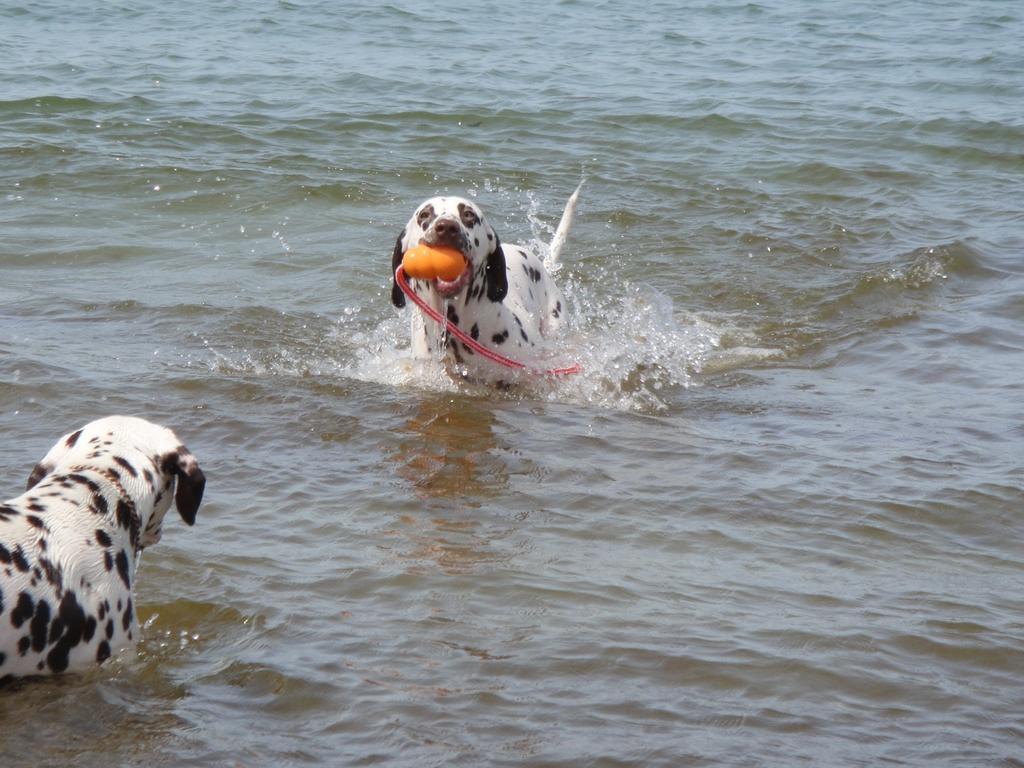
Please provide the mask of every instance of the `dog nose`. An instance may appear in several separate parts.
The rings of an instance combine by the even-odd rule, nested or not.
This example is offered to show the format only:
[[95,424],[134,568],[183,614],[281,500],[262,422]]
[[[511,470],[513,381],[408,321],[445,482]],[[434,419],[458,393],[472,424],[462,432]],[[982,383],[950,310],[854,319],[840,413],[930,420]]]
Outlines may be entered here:
[[451,237],[456,236],[459,232],[459,224],[456,220],[449,218],[438,218],[434,224],[434,230],[437,236],[442,237]]

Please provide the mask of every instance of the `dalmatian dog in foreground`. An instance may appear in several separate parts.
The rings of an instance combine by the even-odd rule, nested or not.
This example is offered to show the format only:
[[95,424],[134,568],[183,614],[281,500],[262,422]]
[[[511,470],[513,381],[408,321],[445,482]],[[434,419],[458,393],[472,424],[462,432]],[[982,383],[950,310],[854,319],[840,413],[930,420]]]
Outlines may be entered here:
[[171,430],[134,417],[113,416],[94,421],[62,438],[32,471],[25,493],[0,505],[0,683],[13,677],[78,671],[100,664],[120,649],[133,645],[140,635],[133,602],[133,580],[142,550],[160,541],[162,521],[173,501],[186,524],[193,525],[206,482],[195,458]]
[[[416,210],[397,239],[392,256],[392,274],[402,262],[404,252],[422,242],[430,246],[446,246],[459,250],[465,259],[465,270],[453,281],[409,279],[410,288],[437,311],[479,343],[516,360],[529,359],[532,348],[555,335],[565,311],[564,298],[549,274],[558,270],[558,258],[570,229],[580,189],[576,189],[567,203],[545,260],[520,245],[503,244],[477,204],[460,197],[436,197],[426,200]],[[486,380],[498,380],[509,372],[492,361],[486,360],[414,309],[411,320],[411,341],[414,357],[425,358],[442,351],[449,372]],[[399,286],[393,282],[391,300],[395,307],[404,308],[407,299]]]

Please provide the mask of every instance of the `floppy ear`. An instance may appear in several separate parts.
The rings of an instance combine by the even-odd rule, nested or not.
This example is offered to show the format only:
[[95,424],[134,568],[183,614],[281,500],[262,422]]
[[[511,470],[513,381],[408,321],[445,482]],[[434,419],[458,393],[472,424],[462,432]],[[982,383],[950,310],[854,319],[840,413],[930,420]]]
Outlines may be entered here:
[[391,300],[393,305],[398,308],[404,307],[406,302],[405,296],[401,289],[394,280],[394,274],[398,267],[402,262],[404,253],[402,243],[405,234],[405,230],[398,236],[392,256],[392,266],[391,270],[392,278],[392,283]]
[[53,467],[42,462],[35,465],[27,481],[26,491],[31,489],[37,485],[39,481],[52,471]]
[[493,302],[501,302],[508,293],[508,284],[505,255],[496,231],[494,237],[494,247],[486,257],[485,280],[487,298]]
[[175,505],[181,517],[189,526],[194,525],[198,508],[201,502],[205,487],[205,476],[192,453],[185,446],[180,446],[177,452],[169,455],[165,461],[166,470],[173,471],[177,478],[177,486],[175,496]]

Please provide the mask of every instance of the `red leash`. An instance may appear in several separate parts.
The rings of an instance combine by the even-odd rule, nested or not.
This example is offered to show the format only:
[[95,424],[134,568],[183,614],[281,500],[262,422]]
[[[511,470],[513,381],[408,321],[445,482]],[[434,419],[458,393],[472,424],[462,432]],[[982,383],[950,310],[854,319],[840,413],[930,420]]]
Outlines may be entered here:
[[[523,363],[504,356],[482,345],[459,328],[452,324],[447,324],[446,330],[475,352],[491,361],[512,369],[522,370],[541,375],[561,376],[579,373],[583,368],[578,362],[569,366],[545,370],[535,369]],[[445,319],[410,288],[406,280],[403,268],[400,264],[395,273],[395,280],[405,295],[418,306],[420,310],[440,326],[446,326]]]

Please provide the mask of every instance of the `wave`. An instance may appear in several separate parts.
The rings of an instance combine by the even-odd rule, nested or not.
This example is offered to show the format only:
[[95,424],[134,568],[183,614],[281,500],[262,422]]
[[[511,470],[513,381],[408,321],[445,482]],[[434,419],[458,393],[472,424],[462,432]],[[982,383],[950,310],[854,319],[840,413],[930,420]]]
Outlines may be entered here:
[[901,293],[924,291],[952,278],[979,277],[993,273],[985,264],[982,254],[964,243],[957,241],[948,244],[922,247],[901,255],[889,263],[879,265],[865,272],[859,277],[850,293],[851,299],[880,294],[891,294],[893,289]]
[[75,115],[81,113],[93,114],[100,112],[150,110],[155,107],[155,103],[141,96],[132,96],[115,100],[102,100],[85,97],[72,97],[47,94],[41,94],[37,96],[12,99],[0,99],[0,116],[14,117],[19,114],[55,116]]
[[773,339],[785,352],[783,359],[791,362],[804,354],[835,350],[846,342],[918,319],[923,313],[943,308],[946,287],[952,283],[981,279],[995,275],[996,271],[986,265],[983,255],[965,243],[957,241],[951,243],[918,248],[855,273],[851,279],[804,291],[794,298],[790,312],[756,329],[758,337]]

